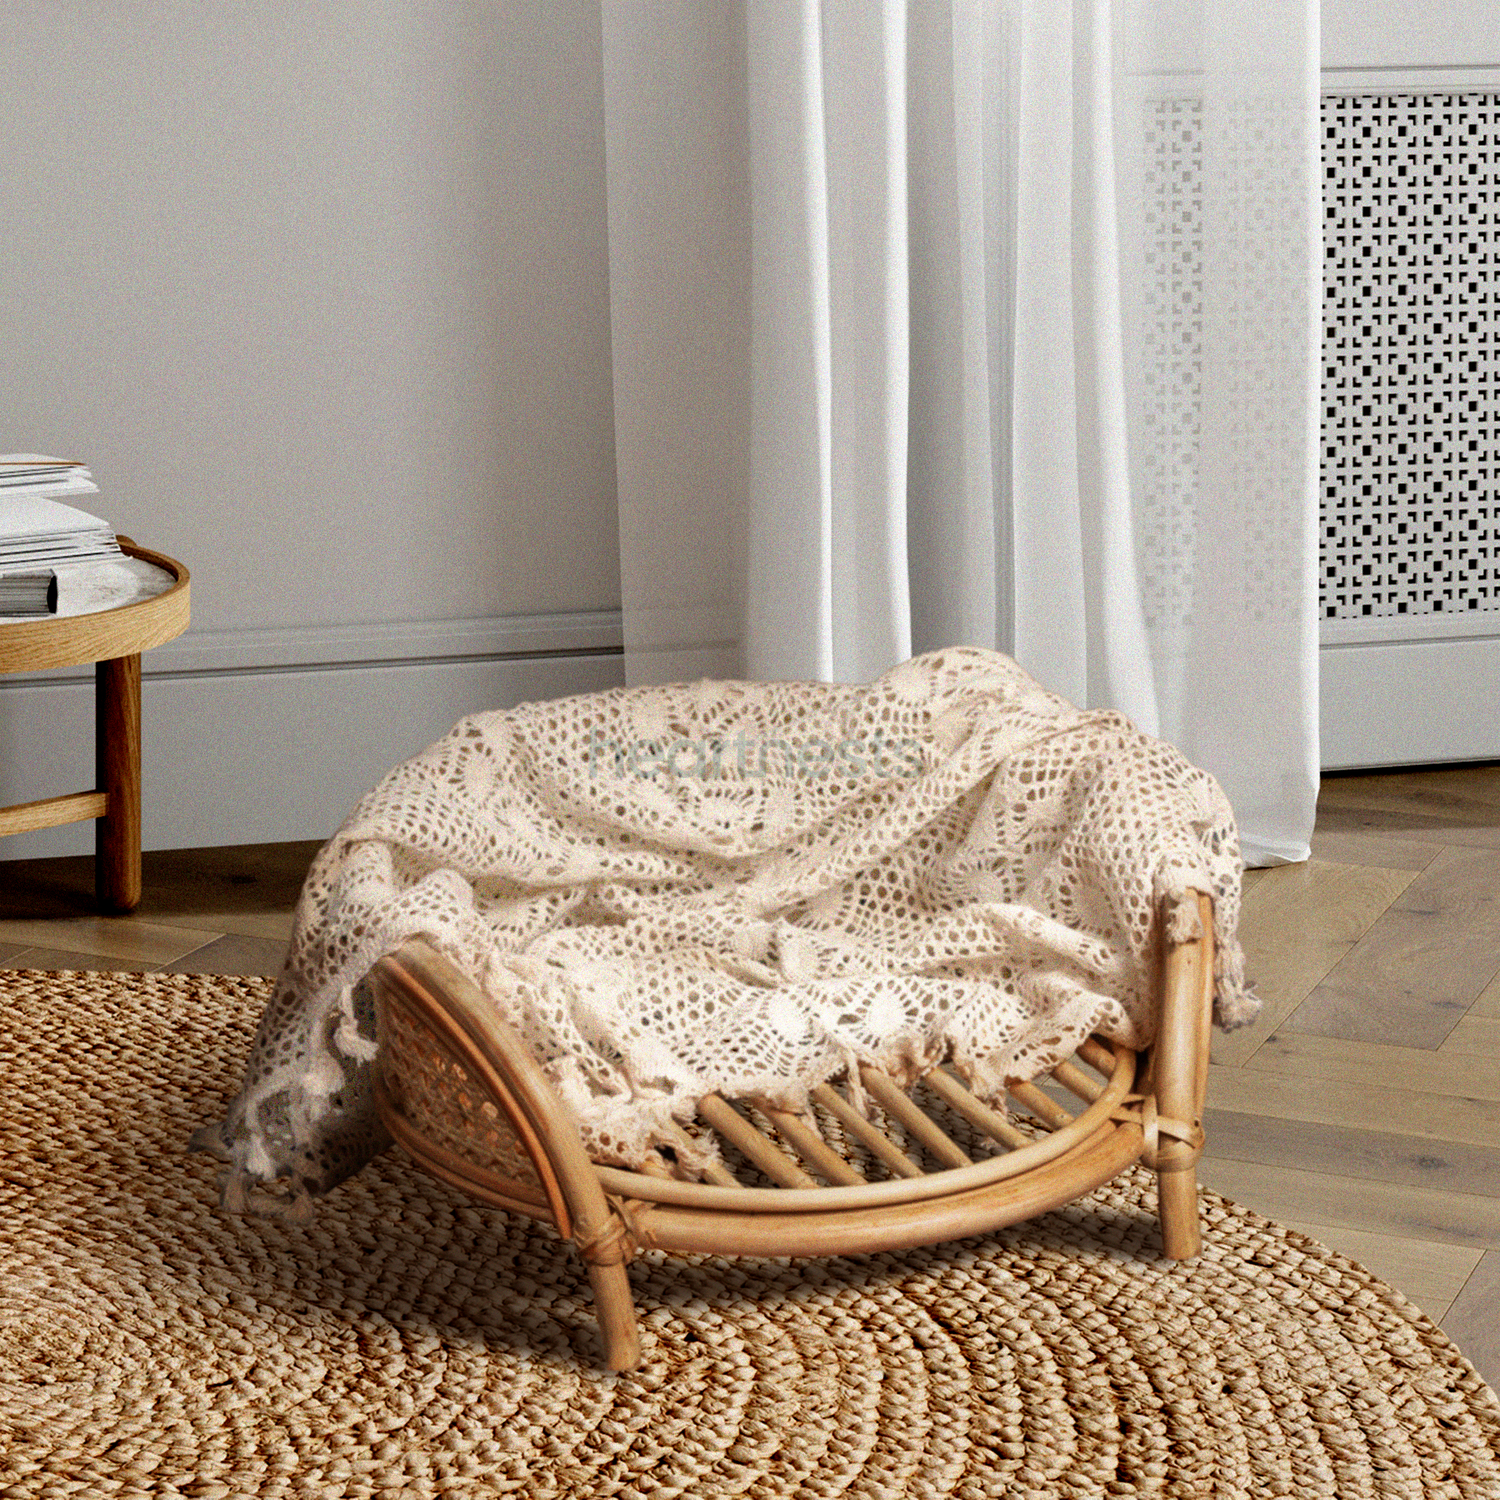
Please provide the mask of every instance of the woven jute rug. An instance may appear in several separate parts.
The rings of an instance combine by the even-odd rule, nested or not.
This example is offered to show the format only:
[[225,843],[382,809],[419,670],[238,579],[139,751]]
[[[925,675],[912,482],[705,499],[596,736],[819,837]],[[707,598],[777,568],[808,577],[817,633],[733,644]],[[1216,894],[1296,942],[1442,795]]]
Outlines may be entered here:
[[1138,1170],[1069,1209],[992,1236],[900,1255],[799,1262],[644,1257],[631,1268],[646,1358],[635,1373],[601,1373],[591,1298],[580,1260],[547,1229],[483,1208],[416,1172],[394,1150],[329,1196],[305,1225],[227,1216],[216,1207],[216,1161],[184,1151],[188,1134],[231,1096],[268,983],[246,978],[6,973],[0,989],[0,1496],[408,1497],[516,1494],[540,1497],[673,1496],[1047,1497],[1500,1497],[1500,1403],[1431,1320],[1357,1264],[1212,1194],[1205,1194],[1206,1250],[1193,1264],[1158,1259],[1151,1176]]

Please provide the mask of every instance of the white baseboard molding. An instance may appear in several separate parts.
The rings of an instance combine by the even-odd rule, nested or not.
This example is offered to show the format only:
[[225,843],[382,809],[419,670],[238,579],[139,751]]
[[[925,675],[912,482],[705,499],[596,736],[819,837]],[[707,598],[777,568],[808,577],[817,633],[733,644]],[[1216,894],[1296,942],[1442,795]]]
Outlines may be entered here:
[[[433,629],[428,642],[443,649],[422,660],[369,660],[343,665],[312,659],[248,669],[223,665],[255,643],[209,643],[200,656],[178,655],[196,666],[149,671],[143,684],[143,847],[153,849],[328,838],[385,771],[434,741],[468,713],[623,684],[623,660],[617,650],[578,648],[581,631],[563,635],[571,654],[496,658],[452,648],[465,644],[462,635]],[[93,698],[92,669],[9,681],[0,690],[0,806],[93,787]],[[83,823],[0,839],[0,861],[93,852],[93,824]],[[384,649],[379,632],[308,632],[304,653]],[[412,634],[384,642],[411,654]],[[555,639],[539,627],[529,639]]]
[[[610,652],[624,649],[621,611],[607,610],[443,620],[214,631],[194,629],[142,656],[143,677],[219,672],[280,671],[341,666]],[[38,680],[54,681],[93,678],[92,666],[0,678],[0,689]]]
[[1321,757],[1324,770],[1335,770],[1500,759],[1500,638],[1473,638],[1325,645],[1320,652]]

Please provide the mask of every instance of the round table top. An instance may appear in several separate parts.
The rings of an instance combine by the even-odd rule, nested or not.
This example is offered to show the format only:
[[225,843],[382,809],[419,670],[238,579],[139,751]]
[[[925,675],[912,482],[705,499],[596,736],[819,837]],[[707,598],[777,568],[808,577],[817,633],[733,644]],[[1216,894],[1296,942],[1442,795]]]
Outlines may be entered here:
[[189,624],[189,570],[166,555],[140,548],[122,539],[124,558],[92,569],[82,564],[72,569],[59,568],[59,611],[49,616],[0,619],[0,674],[82,664],[142,653],[183,633]]

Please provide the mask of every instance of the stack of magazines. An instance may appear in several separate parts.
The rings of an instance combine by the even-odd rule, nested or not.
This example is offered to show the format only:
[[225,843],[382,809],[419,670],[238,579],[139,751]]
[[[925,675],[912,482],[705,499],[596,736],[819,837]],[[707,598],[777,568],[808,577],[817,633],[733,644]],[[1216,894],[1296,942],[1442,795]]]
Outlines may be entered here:
[[0,454],[0,616],[45,615],[56,611],[58,594],[55,566],[120,556],[120,547],[110,526],[99,518],[73,507],[60,498],[99,493],[88,469],[82,463],[33,454]]

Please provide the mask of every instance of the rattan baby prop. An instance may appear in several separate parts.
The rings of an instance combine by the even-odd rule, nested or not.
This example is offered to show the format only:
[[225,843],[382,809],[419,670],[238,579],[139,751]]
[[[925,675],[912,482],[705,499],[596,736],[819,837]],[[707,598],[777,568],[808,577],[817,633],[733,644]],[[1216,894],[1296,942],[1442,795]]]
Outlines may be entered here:
[[224,1201],[242,1205],[247,1183],[289,1179],[302,1208],[395,1139],[426,1168],[492,1204],[552,1221],[589,1262],[611,1365],[627,1367],[638,1354],[624,1265],[642,1247],[755,1255],[841,1254],[930,1243],[982,1231],[1068,1201],[1142,1158],[1159,1171],[1166,1252],[1190,1256],[1196,1247],[1195,1183],[1210,1009],[1229,1026],[1253,1017],[1235,939],[1240,867],[1231,813],[1212,779],[1114,714],[1082,713],[1039,687],[1004,656],[964,648],[915,659],[869,685],[703,683],[619,690],[477,716],[386,777],[318,856],[304,891],[288,961],[227,1120],[196,1138],[232,1161]]

